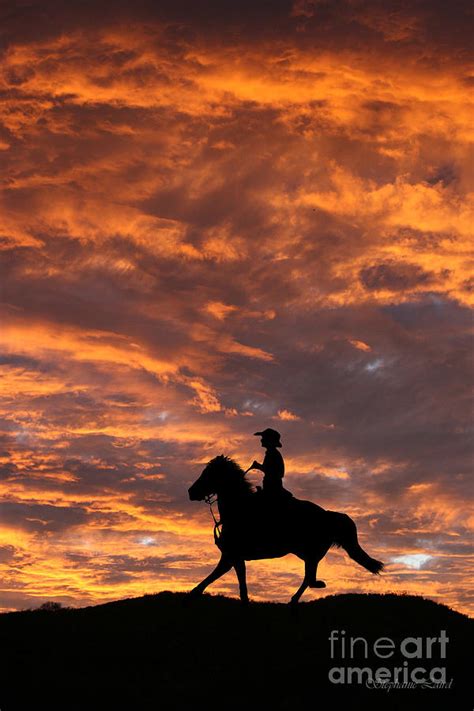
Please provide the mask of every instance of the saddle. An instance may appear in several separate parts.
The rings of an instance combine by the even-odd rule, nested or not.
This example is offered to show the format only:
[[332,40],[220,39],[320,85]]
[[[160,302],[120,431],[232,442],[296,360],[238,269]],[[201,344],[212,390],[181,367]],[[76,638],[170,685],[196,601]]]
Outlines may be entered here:
[[265,490],[258,486],[256,491],[249,523],[251,526],[260,531],[261,535],[272,538],[281,530],[282,524],[287,523],[292,514],[293,504],[297,502],[292,493],[282,487]]
[[283,501],[288,502],[288,500],[294,498],[292,493],[283,487],[276,487],[272,489],[265,489],[260,486],[256,486],[256,495],[259,496],[262,503],[282,503]]

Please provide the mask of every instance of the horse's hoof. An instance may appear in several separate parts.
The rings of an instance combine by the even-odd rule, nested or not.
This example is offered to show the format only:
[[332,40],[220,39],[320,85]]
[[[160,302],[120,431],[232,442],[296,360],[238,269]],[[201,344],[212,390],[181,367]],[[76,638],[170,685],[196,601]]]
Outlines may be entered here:
[[320,580],[317,580],[315,581],[308,586],[311,588],[324,588],[326,587],[326,583],[324,581]]

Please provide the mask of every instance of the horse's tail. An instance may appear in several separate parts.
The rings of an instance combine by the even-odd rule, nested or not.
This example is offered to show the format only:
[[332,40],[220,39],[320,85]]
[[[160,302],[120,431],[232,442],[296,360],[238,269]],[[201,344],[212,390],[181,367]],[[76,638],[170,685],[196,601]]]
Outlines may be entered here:
[[334,512],[331,512],[335,524],[334,528],[333,545],[343,548],[354,561],[374,574],[380,574],[384,567],[384,563],[371,557],[363,550],[358,541],[356,526],[354,522],[348,515]]

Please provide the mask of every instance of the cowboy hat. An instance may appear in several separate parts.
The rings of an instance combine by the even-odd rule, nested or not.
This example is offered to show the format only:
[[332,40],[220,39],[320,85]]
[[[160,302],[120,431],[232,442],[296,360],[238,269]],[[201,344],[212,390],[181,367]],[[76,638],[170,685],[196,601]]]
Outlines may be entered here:
[[278,447],[283,447],[280,440],[280,436],[281,436],[279,432],[271,428],[268,428],[262,431],[254,433],[254,436],[260,436],[265,437],[273,442]]

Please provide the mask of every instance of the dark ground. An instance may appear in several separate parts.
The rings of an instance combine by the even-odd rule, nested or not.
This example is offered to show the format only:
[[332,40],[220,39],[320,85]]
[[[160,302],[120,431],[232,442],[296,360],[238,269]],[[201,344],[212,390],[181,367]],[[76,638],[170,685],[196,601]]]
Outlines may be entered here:
[[[92,711],[153,709],[157,711],[207,709],[230,711],[237,709],[272,711],[307,709],[338,711],[342,709],[441,709],[449,711],[472,711],[472,620],[446,607],[420,597],[388,595],[338,595],[299,605],[295,612],[284,604],[254,603],[243,609],[238,601],[218,596],[191,601],[184,593],[163,593],[86,608],[51,611],[36,610],[0,615],[0,637],[2,644],[0,711],[51,709]],[[447,680],[453,678],[452,689],[366,689],[364,684],[334,685],[328,681],[328,671],[332,666],[387,667],[402,666],[405,658],[399,654],[385,660],[370,654],[368,660],[362,655],[352,660],[330,659],[329,633],[333,630],[346,631],[346,637],[362,636],[372,643],[381,636],[400,642],[404,637],[438,637],[443,628],[449,638],[446,659],[439,659],[439,644],[433,647],[433,659],[408,660],[409,668],[447,666]]]

